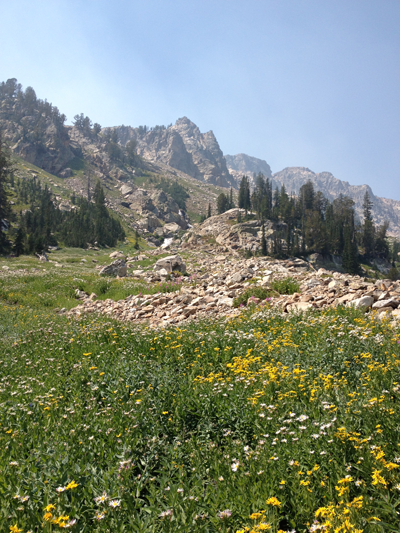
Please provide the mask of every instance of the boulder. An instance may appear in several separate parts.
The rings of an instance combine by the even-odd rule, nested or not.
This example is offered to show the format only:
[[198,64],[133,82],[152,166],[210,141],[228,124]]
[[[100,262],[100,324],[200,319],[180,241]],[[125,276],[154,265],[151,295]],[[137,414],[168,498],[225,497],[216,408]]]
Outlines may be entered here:
[[399,301],[398,301],[393,298],[388,298],[390,299],[383,300],[379,300],[374,303],[373,302],[372,308],[375,309],[380,309],[388,307],[395,308],[399,307]]
[[88,297],[88,294],[85,292],[77,288],[76,290],[75,288],[75,294],[76,298],[83,299]]
[[125,196],[132,193],[133,192],[133,188],[131,186],[124,184],[120,189],[121,194],[124,196]]
[[186,266],[183,262],[179,255],[170,256],[163,258],[159,259],[154,266],[153,270],[158,271],[164,269],[169,273],[174,271],[178,271],[183,273],[186,272]]
[[290,311],[297,312],[302,311],[306,311],[313,308],[313,304],[309,302],[300,301],[294,303],[287,306],[287,310]]
[[232,298],[225,296],[218,300],[218,305],[222,305],[232,307],[233,305],[233,298]]
[[337,280],[332,280],[328,285],[328,289],[332,289],[337,290],[337,289],[342,287],[343,285],[343,283]]
[[164,225],[163,230],[164,234],[173,233],[175,233],[181,230],[181,228],[177,223],[171,222],[173,223],[168,223]]
[[127,272],[127,266],[124,260],[122,259],[118,259],[109,265],[102,268],[99,273],[100,276],[111,276],[115,277],[117,276],[122,277],[126,276]]
[[371,296],[364,296],[362,297],[351,301],[346,304],[346,307],[353,307],[356,309],[366,309],[370,308],[373,304],[375,299]]
[[111,258],[125,258],[125,254],[124,256],[123,252],[119,251],[115,251],[113,252],[108,256]]

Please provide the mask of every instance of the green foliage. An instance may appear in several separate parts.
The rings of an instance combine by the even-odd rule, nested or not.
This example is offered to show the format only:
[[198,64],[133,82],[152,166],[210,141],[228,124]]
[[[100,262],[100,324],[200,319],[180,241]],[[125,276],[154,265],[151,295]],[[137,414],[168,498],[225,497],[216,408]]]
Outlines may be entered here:
[[271,291],[262,287],[253,286],[247,289],[233,300],[233,307],[237,308],[238,307],[247,305],[248,298],[259,298],[260,300],[264,300],[271,295]]
[[85,162],[83,158],[78,157],[74,157],[74,158],[68,161],[67,166],[68,168],[72,168],[70,169],[78,172],[79,171],[84,170],[85,166]]
[[[1,518],[3,531],[57,529],[44,514],[50,511],[52,519],[67,516],[65,523],[76,520],[73,530],[105,533],[110,531],[200,533],[249,529],[261,532],[260,522],[271,524],[270,532],[294,530],[304,532],[326,521],[326,510],[333,510],[330,530],[343,526],[368,532],[398,530],[400,523],[396,505],[400,476],[397,468],[400,419],[397,401],[398,368],[400,357],[397,332],[386,323],[346,310],[334,310],[322,315],[284,317],[269,310],[225,321],[197,322],[184,327],[149,331],[95,316],[78,321],[0,306],[0,329],[6,324],[19,332],[12,337],[1,336],[0,416]],[[258,519],[248,518],[259,511]],[[103,495],[104,503],[94,500]]]
[[9,247],[9,243],[5,231],[9,224],[9,219],[11,212],[9,201],[8,183],[9,175],[11,171],[11,162],[9,153],[4,144],[0,130],[0,253],[4,253]]
[[191,196],[187,192],[185,188],[176,181],[169,181],[162,177],[160,183],[156,187],[162,190],[170,195],[176,202],[181,209],[186,210],[186,200]]
[[221,214],[233,208],[234,207],[233,196],[233,192],[231,187],[229,194],[222,193],[221,192],[217,198],[217,208],[218,214]]
[[399,280],[400,276],[400,272],[399,271],[396,267],[392,267],[389,271],[387,275],[388,279],[395,281]]
[[65,274],[58,271],[51,270],[36,274],[22,275],[17,278],[4,277],[0,279],[0,303],[4,303],[33,308],[40,312],[47,309],[63,308],[70,309],[76,305],[75,289],[80,289],[88,294],[95,293],[99,300],[109,299],[116,300],[124,299],[131,295],[165,293],[179,291],[181,286],[180,281],[158,283],[150,286],[144,282],[126,278],[121,280],[100,278],[97,273],[79,273],[79,278],[70,273]]
[[280,294],[284,294],[288,295],[293,294],[300,291],[300,285],[294,278],[288,277],[281,280],[273,280],[271,283],[271,288]]
[[249,179],[247,176],[243,176],[240,184],[238,196],[238,207],[244,209],[249,210],[251,209],[250,188],[250,184]]
[[22,249],[19,243],[19,251],[24,250],[28,253],[38,253],[50,246],[57,245],[58,240],[62,241],[66,246],[85,247],[90,243],[96,242],[100,245],[115,246],[118,241],[125,239],[125,234],[120,222],[111,215],[105,205],[104,192],[99,181],[96,185],[92,203],[81,197],[74,197],[74,203],[79,207],[68,212],[62,212],[54,203],[46,184],[43,189],[39,180],[34,178],[21,180],[16,183],[16,192],[20,203],[29,205],[30,209],[21,215],[19,223],[21,232],[17,233],[17,237],[22,243]]

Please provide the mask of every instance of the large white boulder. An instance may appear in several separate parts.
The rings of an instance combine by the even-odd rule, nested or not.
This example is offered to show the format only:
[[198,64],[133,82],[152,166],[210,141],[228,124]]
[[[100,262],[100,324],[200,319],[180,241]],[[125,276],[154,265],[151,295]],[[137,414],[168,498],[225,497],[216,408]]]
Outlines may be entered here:
[[169,273],[174,271],[178,271],[182,273],[186,272],[186,266],[183,262],[179,255],[170,256],[163,258],[159,259],[154,266],[153,270],[158,271],[164,269]]
[[370,308],[373,304],[375,299],[371,296],[363,296],[363,297],[347,302],[346,307],[353,307],[356,309],[365,309],[363,310]]

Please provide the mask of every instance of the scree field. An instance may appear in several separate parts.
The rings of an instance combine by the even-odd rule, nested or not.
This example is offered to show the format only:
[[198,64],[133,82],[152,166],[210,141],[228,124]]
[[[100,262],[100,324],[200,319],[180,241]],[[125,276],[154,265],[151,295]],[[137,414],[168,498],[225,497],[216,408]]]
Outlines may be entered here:
[[209,322],[193,322],[183,327],[159,330],[127,325],[94,315],[79,320],[3,303],[0,310],[3,327],[0,361],[0,532],[56,532],[66,528],[74,532],[275,532],[399,532],[400,471],[400,334],[388,321],[342,309],[298,315],[284,315],[268,309],[253,308],[234,319]]

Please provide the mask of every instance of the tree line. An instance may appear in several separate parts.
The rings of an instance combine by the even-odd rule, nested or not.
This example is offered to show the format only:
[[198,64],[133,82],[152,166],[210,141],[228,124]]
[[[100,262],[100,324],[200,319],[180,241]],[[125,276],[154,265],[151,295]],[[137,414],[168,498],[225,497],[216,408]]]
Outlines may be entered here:
[[[105,204],[105,194],[100,182],[96,184],[92,202],[85,198],[72,196],[71,200],[74,205],[70,211],[62,211],[54,201],[52,195],[47,185],[43,185],[36,177],[24,179],[14,177],[9,154],[3,144],[0,135],[0,253],[8,253],[12,251],[17,255],[24,254],[39,253],[46,250],[50,246],[55,246],[62,242],[65,246],[80,247],[86,247],[88,243],[112,247],[125,238],[125,233],[120,221],[111,215]],[[19,213],[11,210],[10,203],[11,190],[13,191],[16,205],[22,206]]]
[[[354,202],[351,198],[341,195],[331,202],[321,192],[314,189],[313,183],[309,181],[302,186],[297,196],[288,194],[284,186],[274,189],[270,179],[259,173],[255,178],[255,186],[252,192],[248,176],[243,176],[240,184],[238,196],[238,207],[248,212],[253,211],[260,221],[270,220],[281,223],[281,229],[276,230],[271,249],[267,251],[278,257],[291,256],[302,256],[312,253],[337,255],[342,257],[344,268],[351,273],[358,273],[360,269],[360,260],[368,261],[377,257],[393,261],[397,260],[397,254],[400,249],[400,243],[394,242],[390,251],[387,238],[388,221],[377,227],[373,221],[372,212],[373,205],[368,191],[366,191],[363,204],[363,221],[357,221],[354,209]],[[228,201],[228,195],[222,194],[217,198],[218,212],[225,212],[233,204]],[[266,246],[264,242],[263,247],[266,252]]]

